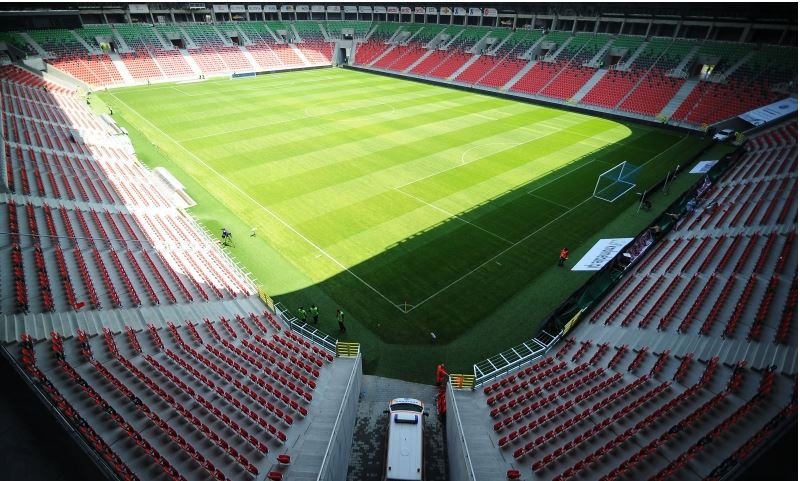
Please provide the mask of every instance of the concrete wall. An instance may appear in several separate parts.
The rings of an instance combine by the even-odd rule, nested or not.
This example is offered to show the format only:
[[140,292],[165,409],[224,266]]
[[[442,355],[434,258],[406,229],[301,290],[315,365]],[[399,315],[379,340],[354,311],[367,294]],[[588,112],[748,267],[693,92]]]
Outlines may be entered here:
[[454,395],[454,391],[449,383],[447,385],[447,417],[446,428],[449,481],[474,481],[475,478],[464,436],[460,422],[460,417]]
[[328,444],[317,481],[346,481],[348,471],[359,398],[361,389],[362,371],[361,355],[359,354],[354,365],[331,438]]

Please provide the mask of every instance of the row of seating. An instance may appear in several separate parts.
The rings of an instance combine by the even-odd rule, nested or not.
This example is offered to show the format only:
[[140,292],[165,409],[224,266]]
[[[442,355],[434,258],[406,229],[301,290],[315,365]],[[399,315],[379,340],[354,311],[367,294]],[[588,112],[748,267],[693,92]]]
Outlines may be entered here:
[[665,480],[674,479],[681,470],[690,460],[698,455],[727,431],[740,423],[740,422],[748,413],[757,408],[760,403],[764,402],[771,392],[771,387],[773,382],[774,372],[769,370],[764,373],[761,385],[757,393],[730,415],[717,424],[714,428],[701,438],[675,459],[671,460],[669,464],[655,475],[652,479],[659,480]]
[[[119,455],[110,447],[77,411],[36,365],[35,354],[33,348],[33,339],[26,334],[21,337],[20,345],[22,364],[26,372],[46,394],[49,399],[83,438],[109,465],[118,476],[124,481],[135,481],[139,479],[123,461]],[[162,458],[167,471],[171,470],[168,462]],[[178,476],[172,479],[183,479]]]

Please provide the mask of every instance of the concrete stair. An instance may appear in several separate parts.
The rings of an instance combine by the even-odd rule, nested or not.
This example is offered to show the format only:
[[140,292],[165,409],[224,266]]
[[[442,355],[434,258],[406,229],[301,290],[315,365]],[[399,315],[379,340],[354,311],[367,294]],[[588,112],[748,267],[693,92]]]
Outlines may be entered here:
[[403,32],[403,27],[401,26],[397,28],[397,29],[390,37],[387,41],[387,43],[391,43],[395,41],[395,39],[402,30]]
[[243,55],[248,61],[251,65],[252,70],[260,70],[260,68],[257,61],[256,60],[252,55],[245,47],[240,45],[239,48]]
[[368,66],[372,66],[383,57],[397,47],[394,45],[388,48],[381,54],[376,57]]
[[414,38],[414,37],[424,29],[424,27],[420,27],[417,31],[415,31],[412,35],[408,37],[404,43],[404,45],[408,45]]
[[[176,47],[173,46],[170,41],[164,38],[158,30],[154,28],[153,31],[154,36],[159,39],[159,41],[164,49],[167,50],[174,50]],[[115,36],[120,37],[118,34]]]
[[507,91],[509,89],[527,73],[534,67],[537,62],[535,61],[531,61],[526,65],[510,80],[503,86],[499,90]]
[[642,83],[649,73],[658,63],[660,59],[667,51],[663,51],[659,56],[653,63],[649,68],[645,74],[640,75],[638,79],[634,85],[620,100],[614,107],[615,109],[622,105],[627,99],[638,87]]
[[743,65],[750,61],[756,54],[754,51],[750,51],[740,59],[724,72],[720,76],[720,81],[724,81],[728,79],[730,75],[731,75]]
[[574,37],[569,37],[564,43],[560,45],[558,49],[554,52],[550,53],[545,57],[544,61],[551,61],[558,57],[563,50],[570,44]]
[[584,64],[586,66],[598,68],[600,63],[600,59],[604,57],[606,53],[611,47],[614,41],[615,40],[611,39],[603,46],[591,60]]
[[188,33],[183,27],[179,26],[178,27],[178,28],[182,34],[185,41],[185,44],[186,48],[191,49],[197,49],[199,48],[194,42],[191,37]]
[[290,46],[299,58],[303,61],[304,65],[309,66],[313,65],[312,64],[305,56],[300,49],[297,48],[295,44],[290,44]]
[[428,50],[426,53],[421,56],[418,60],[414,62],[407,68],[402,72],[407,73],[408,73],[419,64],[422,62],[435,51],[433,50]]
[[447,44],[442,47],[438,47],[441,49],[448,49],[451,45],[458,37],[464,33],[464,30],[462,29],[455,35],[451,37]]
[[482,37],[473,45],[468,49],[467,48],[467,53],[478,53],[479,51],[478,47],[482,47],[486,39],[492,35],[493,31],[489,31]]
[[512,37],[513,33],[511,32],[506,35],[504,39],[495,46],[491,51],[487,52],[488,55],[494,56],[499,49]]
[[297,30],[294,24],[290,24],[290,27],[295,39],[297,43],[300,43],[304,42],[304,41]]
[[26,40],[36,51],[42,58],[50,58],[50,55],[28,34],[24,32],[20,32],[20,36]]
[[696,55],[700,48],[699,46],[693,47],[681,61],[668,75],[674,77],[685,78],[686,74],[685,69],[688,63],[694,59]]
[[216,25],[211,25],[211,26],[213,30],[217,35],[226,47],[232,46],[233,45],[231,41],[227,36],[222,33]]
[[639,45],[639,46],[624,64],[620,66],[619,70],[624,71],[628,71],[633,63],[644,50],[648,46],[649,42],[646,41]]
[[378,25],[376,24],[374,25],[373,25],[367,33],[364,39],[365,41],[369,40],[369,39],[373,33],[377,28]]
[[195,61],[185,48],[180,50],[180,51],[184,59],[195,74],[199,76],[203,74],[202,70],[199,67]]
[[273,38],[277,44],[284,44],[283,40],[278,37],[271,29],[268,25],[264,26],[266,30]]
[[236,30],[239,35],[239,38],[243,40],[244,45],[250,45],[253,43],[251,38],[237,25],[235,25]]
[[126,66],[120,57],[117,53],[108,53],[114,67],[118,70],[120,74],[127,84],[131,84],[135,83],[135,79],[131,75]]
[[80,44],[84,46],[89,53],[99,53],[102,52],[98,49],[91,46],[81,37],[73,30],[70,30],[70,32],[73,36]]
[[685,82],[674,96],[660,113],[660,116],[671,117],[682,103],[687,98],[700,81],[693,79]]
[[463,65],[447,78],[448,81],[454,80],[456,78],[465,70],[482,56],[478,54],[475,54]]
[[319,24],[320,31],[321,31],[326,42],[328,42],[332,41],[331,38],[329,34],[322,24]]
[[533,50],[537,48],[539,44],[543,42],[545,37],[543,36],[542,36],[530,47],[522,54],[517,57],[521,59],[531,60]]
[[577,103],[605,76],[608,71],[607,69],[598,69],[595,73],[576,93],[572,98],[573,101]]

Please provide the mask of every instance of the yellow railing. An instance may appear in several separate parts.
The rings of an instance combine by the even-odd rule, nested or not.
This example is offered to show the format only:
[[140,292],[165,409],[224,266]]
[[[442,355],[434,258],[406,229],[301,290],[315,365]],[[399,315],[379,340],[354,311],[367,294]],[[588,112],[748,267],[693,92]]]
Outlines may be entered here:
[[360,351],[360,343],[348,342],[337,342],[336,347],[336,351],[338,356],[349,357],[356,357]]
[[451,386],[455,389],[473,389],[475,384],[475,376],[472,374],[454,374],[450,373],[449,376]]
[[259,297],[270,310],[274,311],[274,303],[270,296],[268,295],[264,289],[259,287],[258,289],[258,293]]

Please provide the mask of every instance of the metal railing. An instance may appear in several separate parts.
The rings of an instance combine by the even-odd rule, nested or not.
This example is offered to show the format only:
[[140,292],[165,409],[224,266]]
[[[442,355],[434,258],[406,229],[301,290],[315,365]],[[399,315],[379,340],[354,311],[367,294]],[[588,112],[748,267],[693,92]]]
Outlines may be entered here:
[[333,354],[337,352],[336,347],[338,340],[315,328],[305,322],[298,319],[286,308],[279,302],[275,304],[275,311],[279,318],[293,331],[298,333],[310,341],[329,351]]
[[546,353],[560,338],[560,333],[555,336],[543,330],[535,337],[507,350],[473,365],[475,380],[474,385],[477,387],[505,375],[523,365],[538,359]]

